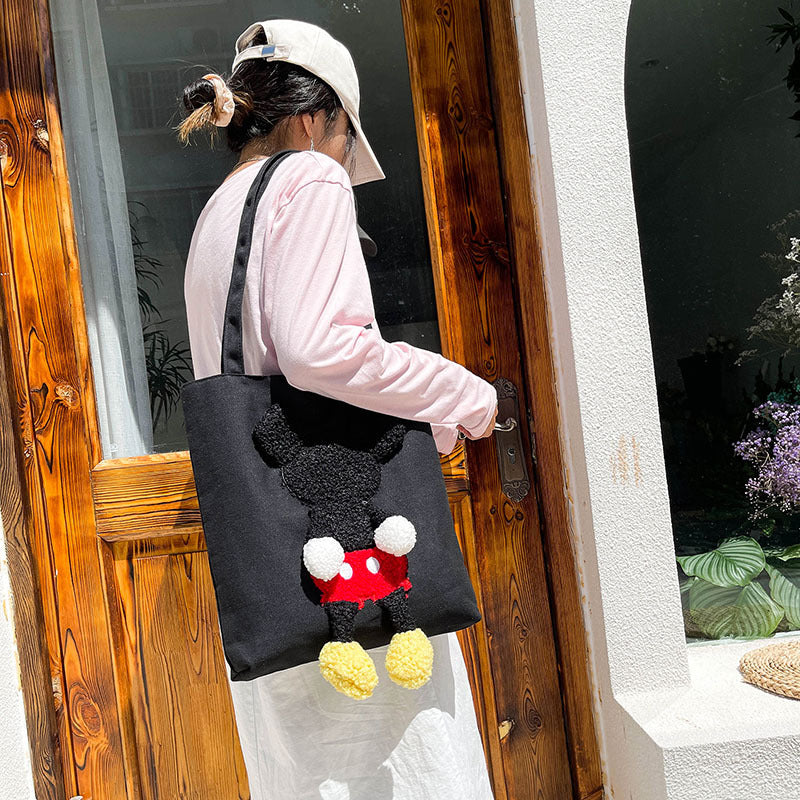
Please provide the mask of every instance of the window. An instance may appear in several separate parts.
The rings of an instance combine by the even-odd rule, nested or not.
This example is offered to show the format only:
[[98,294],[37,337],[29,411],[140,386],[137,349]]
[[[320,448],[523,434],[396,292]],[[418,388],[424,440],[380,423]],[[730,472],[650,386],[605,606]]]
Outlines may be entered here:
[[680,5],[633,0],[626,59],[626,99],[633,180],[673,524],[687,635],[690,639],[753,638],[800,628],[800,196],[798,180],[800,173],[800,52],[794,48],[800,32],[800,5],[695,3]]
[[368,260],[377,317],[383,337],[439,351],[440,343],[400,4],[390,0],[369,4],[284,0],[258,5],[256,17],[251,2],[102,0],[98,3],[60,0],[50,3],[59,92],[104,453],[107,458],[186,449],[179,393],[181,385],[192,378],[183,295],[183,272],[194,225],[206,201],[237,161],[223,144],[215,152],[202,142],[183,149],[173,129],[181,118],[182,88],[210,70],[228,76],[237,36],[257,19],[287,17],[322,25],[351,50],[361,81],[361,121],[388,179],[355,188],[359,221],[378,246],[378,255]]
[[172,64],[150,66],[134,64],[120,67],[114,70],[115,83],[114,94],[120,100],[117,104],[119,111],[118,123],[121,133],[149,132],[154,131],[162,132],[168,127],[176,112],[176,97],[180,97],[186,82],[184,77],[185,67]]

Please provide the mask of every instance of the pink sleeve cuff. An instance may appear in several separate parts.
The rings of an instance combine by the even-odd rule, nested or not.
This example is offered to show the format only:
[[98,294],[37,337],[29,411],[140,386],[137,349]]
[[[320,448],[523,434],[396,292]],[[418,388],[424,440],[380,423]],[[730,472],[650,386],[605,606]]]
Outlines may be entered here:
[[[463,425],[471,435],[477,436],[484,432],[491,421],[497,408],[497,393],[495,387],[486,381],[480,379],[482,385],[479,394],[477,409],[484,410],[483,416],[473,428]],[[445,455],[452,452],[458,442],[458,426],[453,424],[441,424],[431,423],[431,428],[438,452]]]
[[477,436],[484,432],[491,421],[497,408],[498,402],[497,392],[494,385],[480,378],[482,384],[477,408],[483,410],[483,414],[474,425],[474,427],[469,427],[466,423],[461,423],[472,436]]
[[447,455],[452,452],[456,445],[457,441],[458,431],[456,425],[445,425],[432,423],[431,428],[435,444],[438,452],[443,455]]

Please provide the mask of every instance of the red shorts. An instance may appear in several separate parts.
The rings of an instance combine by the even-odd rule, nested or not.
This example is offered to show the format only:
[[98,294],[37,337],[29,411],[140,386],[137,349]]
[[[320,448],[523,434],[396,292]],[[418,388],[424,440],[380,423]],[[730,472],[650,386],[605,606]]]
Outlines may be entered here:
[[391,555],[374,547],[345,552],[345,560],[338,575],[327,581],[312,577],[315,584],[322,592],[321,603],[340,601],[357,602],[360,610],[368,599],[374,601],[381,599],[400,587],[408,591],[412,585],[407,576],[407,557]]

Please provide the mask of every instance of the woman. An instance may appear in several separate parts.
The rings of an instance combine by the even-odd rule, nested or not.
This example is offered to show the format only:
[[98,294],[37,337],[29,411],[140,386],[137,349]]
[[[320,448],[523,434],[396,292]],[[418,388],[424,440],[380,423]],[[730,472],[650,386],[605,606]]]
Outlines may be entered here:
[[[253,375],[283,373],[291,384],[379,412],[430,423],[438,450],[446,454],[454,448],[459,430],[472,439],[491,435],[498,411],[495,387],[457,363],[403,342],[385,342],[379,333],[356,221],[352,185],[385,177],[359,125],[357,76],[348,50],[320,28],[288,19],[253,24],[237,40],[237,54],[229,80],[211,73],[185,88],[184,103],[191,113],[178,128],[184,143],[193,131],[225,127],[228,145],[240,159],[201,212],[192,238],[185,275],[185,297],[195,378],[219,373],[223,316],[240,217],[247,192],[265,157],[283,149],[299,150],[280,164],[258,205],[243,307],[245,373]],[[490,800],[492,796],[463,659],[455,633],[430,638],[435,652],[433,677],[413,692],[383,680],[367,700],[356,702],[332,690],[314,663],[247,681],[228,681],[253,800],[446,800]],[[385,647],[371,651],[379,661]]]

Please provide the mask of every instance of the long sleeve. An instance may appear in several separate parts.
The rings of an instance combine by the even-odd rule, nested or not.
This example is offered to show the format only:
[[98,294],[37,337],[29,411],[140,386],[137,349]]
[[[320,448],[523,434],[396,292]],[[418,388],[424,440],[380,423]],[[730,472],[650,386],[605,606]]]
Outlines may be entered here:
[[401,342],[385,342],[375,321],[372,292],[357,233],[353,195],[344,171],[330,170],[331,176],[305,182],[277,209],[270,229],[262,280],[262,301],[280,370],[291,385],[386,414],[431,423],[438,452],[449,453],[456,443],[458,423],[473,435],[479,435],[490,422],[498,402],[495,387],[466,368],[435,353]]

